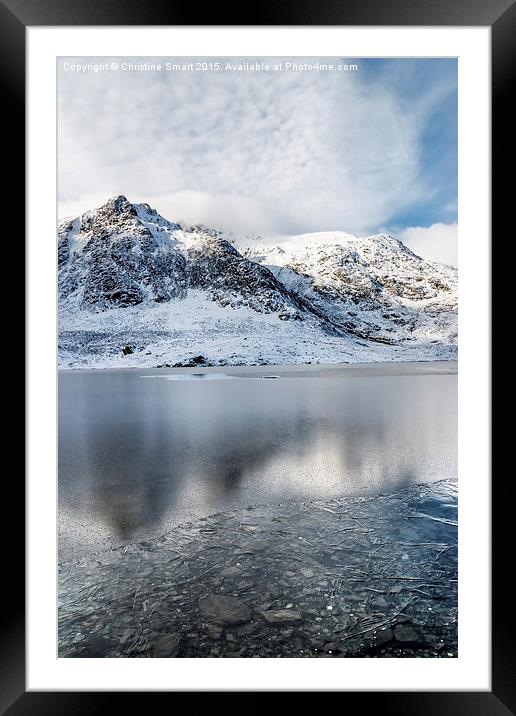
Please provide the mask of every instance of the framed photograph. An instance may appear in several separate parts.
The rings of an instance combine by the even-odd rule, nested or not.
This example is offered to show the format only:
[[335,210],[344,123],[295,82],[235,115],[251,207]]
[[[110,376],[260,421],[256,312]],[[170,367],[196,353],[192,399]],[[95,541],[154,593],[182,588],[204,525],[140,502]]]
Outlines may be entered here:
[[[491,500],[502,510],[490,469],[491,219],[510,207],[509,186],[500,176],[512,138],[507,100],[514,77],[515,8],[512,2],[446,4],[441,2],[281,4],[257,8],[251,22],[229,7],[193,11],[157,3],[112,5],[4,0],[0,6],[3,75],[16,186],[7,214],[17,235],[25,224],[27,239],[27,472],[25,492],[9,499],[26,517],[25,557],[21,529],[6,558],[20,573],[2,629],[2,708],[10,714],[88,712],[99,707],[99,692],[340,691],[400,713],[516,714],[506,588],[493,590],[491,559],[510,538],[505,517],[492,523]],[[25,178],[19,157],[27,146]]]

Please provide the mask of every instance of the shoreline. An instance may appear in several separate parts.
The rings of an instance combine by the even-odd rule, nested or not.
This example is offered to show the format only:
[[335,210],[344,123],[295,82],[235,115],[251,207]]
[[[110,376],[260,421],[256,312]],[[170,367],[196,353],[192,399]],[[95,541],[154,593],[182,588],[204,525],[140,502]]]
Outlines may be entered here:
[[180,525],[152,541],[140,541],[96,551],[90,559],[59,562],[59,657],[69,657],[375,657],[412,656],[447,658],[457,656],[457,482],[443,479],[381,495],[252,506],[230,512],[221,512]]
[[458,370],[458,359],[454,357],[449,359],[413,359],[385,361],[355,361],[328,363],[288,363],[278,364],[274,363],[260,364],[203,365],[193,366],[189,365],[181,366],[145,366],[140,368],[135,366],[119,367],[58,367],[57,372],[64,374],[94,372],[129,372],[133,373],[137,371],[165,371],[194,373],[199,371],[216,372],[257,369],[285,371],[289,370],[295,372],[304,370],[311,372],[330,370],[356,370],[372,368],[382,368],[386,370],[393,369],[398,366],[425,366],[433,364],[455,365],[450,370],[450,374],[456,374]]

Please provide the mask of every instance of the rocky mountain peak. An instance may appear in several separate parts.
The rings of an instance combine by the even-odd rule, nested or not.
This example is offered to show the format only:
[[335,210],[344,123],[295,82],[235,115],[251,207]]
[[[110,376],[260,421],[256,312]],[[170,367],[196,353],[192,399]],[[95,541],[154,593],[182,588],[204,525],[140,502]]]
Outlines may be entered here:
[[[59,298],[61,321],[76,328],[83,325],[86,332],[96,325],[95,315],[105,314],[99,325],[110,327],[114,309],[131,309],[116,312],[116,325],[124,326],[125,335],[140,335],[142,344],[149,344],[149,326],[163,326],[158,333],[180,340],[184,331],[198,341],[200,336],[224,336],[229,329],[232,338],[219,338],[223,346],[242,330],[242,341],[249,326],[264,321],[255,345],[274,340],[274,355],[293,355],[314,340],[314,351],[321,351],[328,340],[335,340],[335,355],[350,355],[359,350],[378,351],[377,345],[397,347],[425,346],[425,355],[455,355],[457,313],[457,270],[419,258],[393,236],[382,234],[363,238],[336,231],[286,237],[277,244],[251,242],[243,254],[230,235],[203,225],[184,227],[165,218],[148,204],[133,204],[120,194],[99,207],[58,225]],[[201,318],[205,310],[215,317],[213,326]],[[175,315],[182,329],[178,330],[170,316]],[[243,325],[234,333],[235,320]]]
[[181,297],[185,294],[187,282],[184,257],[177,249],[173,235],[181,228],[177,225],[167,221],[148,205],[131,204],[124,195],[120,195],[110,199],[103,205],[59,226],[58,260],[59,272],[60,300],[82,309],[99,311],[117,307],[135,306],[148,300],[158,303]]
[[135,206],[128,201],[126,197],[122,195],[118,195],[109,199],[105,204],[96,210],[96,213],[99,219],[109,221],[118,220],[121,218],[137,217],[137,212]]
[[99,210],[107,209],[107,208],[111,209],[117,213],[121,213],[124,211],[129,211],[133,205],[129,202],[126,196],[120,194],[116,196],[110,198]]

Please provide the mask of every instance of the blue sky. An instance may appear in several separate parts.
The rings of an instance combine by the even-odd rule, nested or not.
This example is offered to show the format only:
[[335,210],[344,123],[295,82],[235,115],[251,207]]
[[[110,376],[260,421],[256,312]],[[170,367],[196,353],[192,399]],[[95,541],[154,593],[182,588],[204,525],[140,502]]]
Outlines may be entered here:
[[[358,65],[358,72],[312,71],[232,71],[204,72],[155,70],[141,71],[71,71],[69,65],[119,62],[189,62],[188,58],[65,58],[59,62],[58,121],[59,216],[77,214],[123,192],[132,201],[148,201],[169,218],[190,223],[202,222],[238,233],[281,235],[326,230],[342,230],[363,235],[383,230],[397,234],[418,253],[434,259],[456,264],[457,176],[457,65],[454,59],[372,59],[340,60]],[[266,63],[278,65],[290,58],[262,58]],[[319,58],[320,63],[338,63],[339,59]],[[314,64],[316,58],[296,59]]]
[[457,61],[453,59],[378,60],[370,59],[363,64],[362,81],[370,84],[372,89],[377,86],[389,87],[399,98],[401,105],[410,108],[411,104],[430,99],[434,93],[439,95],[439,102],[429,101],[422,114],[419,139],[420,171],[422,178],[428,184],[428,194],[413,206],[398,210],[392,217],[390,223],[395,230],[415,225],[424,226],[438,222],[457,222],[457,149],[458,141],[457,128]]

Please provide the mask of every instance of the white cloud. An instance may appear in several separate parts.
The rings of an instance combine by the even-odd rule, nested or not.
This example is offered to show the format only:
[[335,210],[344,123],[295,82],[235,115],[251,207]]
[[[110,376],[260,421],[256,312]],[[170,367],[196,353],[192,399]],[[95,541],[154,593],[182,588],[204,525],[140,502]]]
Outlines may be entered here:
[[[290,215],[285,211],[278,210],[271,201],[257,199],[250,197],[227,194],[212,194],[204,192],[188,191],[183,191],[170,195],[150,197],[147,201],[163,215],[188,225],[200,223],[216,228],[226,229],[240,235],[249,234],[276,235],[281,233],[282,227],[288,224],[292,230],[297,230],[296,217]],[[301,223],[298,230],[301,231]]]
[[393,213],[429,195],[419,165],[420,109],[400,108],[395,93],[389,87],[376,87],[373,94],[357,73],[197,73],[104,72],[77,75],[59,71],[59,215],[70,214],[71,205],[89,209],[101,202],[86,205],[87,198],[125,194],[131,201],[147,200],[171,218],[180,217],[192,223],[203,222],[238,232],[284,233],[339,229],[365,234],[388,222]]
[[437,223],[427,227],[409,227],[405,229],[398,235],[401,241],[416,254],[426,259],[451,265],[456,267],[458,264],[458,248],[457,244],[458,236],[458,227],[456,223],[450,224]]
[[58,206],[58,220],[61,221],[64,219],[78,216],[84,212],[101,206],[112,196],[112,194],[99,192],[100,193],[84,194],[77,198],[64,200],[60,200]]
[[[225,229],[241,236],[246,235],[278,236],[282,234],[284,226],[288,225],[292,233],[302,233],[303,224],[297,221],[296,217],[278,209],[273,202],[235,195],[215,194],[193,191],[182,191],[167,195],[144,196],[121,191],[131,202],[138,203],[147,202],[166,218],[185,225],[204,224],[213,228]],[[108,192],[82,195],[79,199],[59,201],[59,220],[77,216],[88,210],[103,205],[112,196]]]

